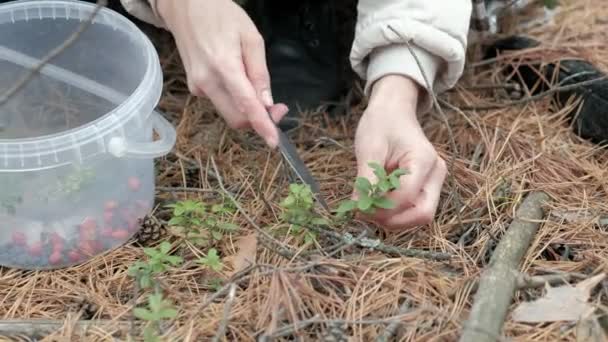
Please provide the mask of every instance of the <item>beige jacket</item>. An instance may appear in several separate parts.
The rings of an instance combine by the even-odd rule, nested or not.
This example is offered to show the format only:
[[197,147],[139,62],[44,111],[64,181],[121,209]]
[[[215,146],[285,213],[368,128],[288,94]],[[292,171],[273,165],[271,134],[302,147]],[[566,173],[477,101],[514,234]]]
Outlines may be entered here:
[[[467,40],[472,9],[471,0],[358,0],[358,20],[350,58],[352,68],[361,78],[366,80],[365,93],[369,95],[373,82],[388,74],[397,74],[409,76],[418,82],[427,91],[422,98],[419,108],[420,112],[427,112],[432,105],[425,81],[416,61],[404,40],[409,40],[415,54],[421,62],[422,68],[429,79],[435,92],[440,93],[454,86],[463,73]],[[157,14],[155,6],[156,0],[120,0],[128,12],[144,21],[160,27],[165,27]],[[389,26],[399,33],[398,36]]]

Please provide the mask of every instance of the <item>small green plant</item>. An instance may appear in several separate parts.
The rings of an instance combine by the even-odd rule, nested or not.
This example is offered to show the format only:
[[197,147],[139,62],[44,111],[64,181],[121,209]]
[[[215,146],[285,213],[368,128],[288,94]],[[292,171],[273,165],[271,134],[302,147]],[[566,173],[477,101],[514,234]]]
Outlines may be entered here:
[[358,177],[355,182],[355,188],[358,194],[358,200],[347,200],[341,203],[337,211],[338,217],[343,217],[347,214],[356,210],[366,214],[373,214],[377,208],[386,209],[391,209],[395,207],[395,203],[386,197],[387,193],[394,190],[399,189],[400,183],[400,177],[407,174],[407,171],[399,168],[388,174],[386,170],[379,164],[371,161],[368,165],[373,169],[378,181],[372,185],[369,179],[362,177]]
[[162,293],[156,293],[148,296],[148,302],[146,308],[139,307],[134,309],[133,314],[138,318],[142,320],[148,321],[148,323],[144,329],[144,342],[155,342],[160,341],[158,334],[160,322],[165,319],[171,319],[177,317],[177,311],[169,301],[163,298]]
[[[301,233],[303,227],[314,225],[324,225],[329,224],[327,220],[317,215],[314,211],[314,196],[309,185],[292,183],[289,187],[289,193],[280,204],[284,211],[280,217],[291,224],[291,228],[293,233],[297,234]],[[310,230],[306,230],[305,239],[305,243],[312,243],[316,238],[316,234]]]
[[171,243],[165,241],[160,244],[159,248],[144,248],[144,252],[148,258],[147,262],[142,261],[138,261],[128,270],[129,274],[137,279],[141,288],[149,288],[153,286],[153,277],[167,270],[171,266],[175,266],[179,265],[184,261],[181,257],[168,254],[171,248]]
[[224,221],[227,217],[235,212],[234,208],[226,204],[217,204],[213,205],[208,209],[203,203],[191,200],[185,200],[166,206],[173,209],[173,216],[168,223],[172,226],[174,234],[181,236],[195,245],[202,247],[208,247],[210,238],[216,241],[222,240],[225,233],[235,232],[239,229],[239,225]]
[[198,262],[199,263],[208,267],[212,269],[217,272],[221,271],[223,267],[223,264],[220,257],[219,256],[217,250],[214,248],[210,248],[206,256],[199,259]]

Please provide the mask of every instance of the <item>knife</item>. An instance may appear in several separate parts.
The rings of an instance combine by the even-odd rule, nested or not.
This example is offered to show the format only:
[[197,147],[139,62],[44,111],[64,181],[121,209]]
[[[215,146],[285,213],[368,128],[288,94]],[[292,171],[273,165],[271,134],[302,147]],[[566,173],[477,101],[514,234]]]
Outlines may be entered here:
[[[296,148],[284,132],[280,129],[276,123],[274,124],[277,129],[279,139],[278,146],[281,153],[289,166],[300,180],[306,184],[309,185],[314,196],[320,206],[329,213],[331,212],[329,206],[321,195],[321,192],[319,184],[299,155],[299,154]],[[274,122],[269,112],[270,119]]]

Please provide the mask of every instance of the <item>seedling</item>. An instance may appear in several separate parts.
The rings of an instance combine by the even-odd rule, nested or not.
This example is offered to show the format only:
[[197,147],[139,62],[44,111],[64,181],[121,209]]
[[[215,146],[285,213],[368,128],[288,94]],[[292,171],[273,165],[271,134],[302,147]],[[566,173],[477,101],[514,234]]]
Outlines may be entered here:
[[175,266],[179,265],[184,261],[181,257],[168,254],[171,248],[171,243],[165,241],[160,244],[159,249],[153,248],[144,248],[144,252],[148,257],[147,262],[137,261],[129,270],[129,274],[137,279],[141,288],[147,288],[152,287],[154,275],[161,273],[168,269],[171,266]]
[[133,312],[136,317],[149,322],[144,329],[144,342],[153,342],[160,341],[158,334],[160,322],[164,319],[171,319],[177,317],[177,311],[169,301],[164,299],[163,298],[161,293],[154,293],[156,294],[149,295],[147,308],[135,308]]
[[223,221],[224,217],[234,212],[234,209],[224,204],[216,204],[211,206],[209,213],[203,203],[191,200],[187,200],[166,206],[173,209],[173,216],[169,222],[173,228],[173,232],[177,235],[182,236],[195,245],[203,247],[208,246],[210,238],[216,241],[222,240],[224,233],[237,231],[239,226],[235,224]]
[[222,267],[223,269],[223,264],[215,248],[211,248],[205,257],[201,257],[198,261],[199,263],[208,267],[212,269],[217,272],[221,271]]
[[355,188],[358,194],[358,200],[347,200],[341,203],[337,211],[338,217],[343,217],[347,214],[356,210],[366,214],[372,214],[378,209],[392,209],[396,207],[395,203],[386,197],[386,193],[400,188],[400,177],[407,174],[406,170],[398,168],[389,174],[380,164],[371,161],[368,165],[373,169],[378,181],[373,184],[366,177],[358,177],[355,182]]
[[[314,211],[314,198],[310,186],[303,184],[298,184],[294,183],[289,185],[289,193],[286,198],[285,197],[281,203],[281,207],[285,210],[280,217],[291,224],[292,231],[296,234],[298,234],[302,231],[302,227],[314,225],[324,225],[329,224],[327,220],[317,215]],[[312,243],[316,238],[316,233],[306,230],[305,243]]]

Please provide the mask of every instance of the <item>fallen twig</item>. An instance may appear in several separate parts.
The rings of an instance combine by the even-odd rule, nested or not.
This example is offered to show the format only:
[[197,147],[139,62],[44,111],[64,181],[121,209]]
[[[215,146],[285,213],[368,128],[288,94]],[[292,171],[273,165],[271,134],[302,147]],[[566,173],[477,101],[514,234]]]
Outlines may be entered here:
[[[80,333],[84,333],[93,329],[101,329],[107,332],[112,331],[116,331],[125,332],[130,330],[131,322],[127,321],[95,320],[83,320],[70,323],[63,320],[44,320],[33,319],[31,320],[0,320],[0,334],[5,335],[14,335],[19,334],[34,337],[42,336],[50,334],[62,328],[67,324],[71,324],[74,330]],[[143,323],[139,322],[134,324],[142,325]]]
[[543,192],[533,192],[527,196],[517,211],[516,216],[496,248],[489,263],[489,268],[482,273],[479,283],[479,288],[476,294],[469,318],[465,325],[460,341],[464,342],[473,341],[496,341],[500,335],[508,309],[518,285],[518,268],[521,261],[530,245],[544,215],[542,207],[549,197]]
[[221,322],[218,330],[212,341],[215,342],[219,342],[220,340],[225,334],[226,329],[229,321],[230,313],[232,306],[234,302],[236,291],[236,284],[232,283],[230,286],[230,288],[227,301],[226,301],[225,305],[223,318]]
[[446,260],[451,259],[452,255],[448,253],[427,251],[421,250],[398,247],[385,244],[378,239],[362,238],[355,237],[349,233],[340,233],[326,228],[322,228],[319,226],[308,226],[293,222],[288,222],[291,224],[298,224],[303,227],[312,231],[335,239],[347,245],[356,245],[360,247],[380,251],[388,254],[407,257],[415,257],[436,260]]
[[0,106],[4,105],[7,101],[26,85],[43,67],[77,41],[77,40],[81,35],[93,22],[93,20],[100,10],[107,5],[108,1],[106,0],[98,0],[95,8],[89,17],[81,23],[77,29],[61,44],[49,52],[45,57],[41,59],[39,63],[25,75],[20,79],[0,97]]

